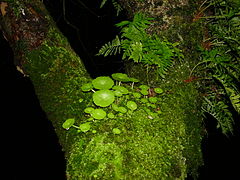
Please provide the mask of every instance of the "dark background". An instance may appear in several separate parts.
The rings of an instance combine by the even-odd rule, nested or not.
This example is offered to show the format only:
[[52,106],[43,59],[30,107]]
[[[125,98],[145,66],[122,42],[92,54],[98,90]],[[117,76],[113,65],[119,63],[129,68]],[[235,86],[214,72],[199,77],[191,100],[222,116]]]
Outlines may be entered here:
[[[28,78],[24,77],[18,72],[13,64],[13,52],[1,34],[0,39],[0,83],[1,97],[0,95],[1,109],[1,130],[2,136],[1,146],[3,150],[1,163],[4,168],[2,176],[9,180],[18,180],[23,179],[28,180],[64,180],[65,166],[64,156],[52,126],[46,117],[40,106],[37,98],[35,94],[33,86]],[[65,17],[63,11],[62,1],[58,0],[50,0],[44,2],[60,29],[68,39],[74,49],[83,60],[91,76],[108,75],[114,72],[119,72],[124,71],[121,61],[119,62],[120,57],[113,57],[104,58],[99,56],[95,56],[101,46],[115,37],[119,30],[113,25],[127,18],[122,15],[116,18],[116,12],[109,1],[104,8],[99,9],[100,3],[98,4],[88,0],[81,1],[75,0],[66,0]],[[224,179],[229,180],[234,179],[240,179],[238,162],[240,161],[239,149],[240,131],[239,122],[236,122],[236,129],[233,136],[225,137],[220,131],[216,129],[216,121],[209,116],[204,123],[208,132],[203,141],[202,146],[205,165],[200,170],[200,175],[199,179]]]

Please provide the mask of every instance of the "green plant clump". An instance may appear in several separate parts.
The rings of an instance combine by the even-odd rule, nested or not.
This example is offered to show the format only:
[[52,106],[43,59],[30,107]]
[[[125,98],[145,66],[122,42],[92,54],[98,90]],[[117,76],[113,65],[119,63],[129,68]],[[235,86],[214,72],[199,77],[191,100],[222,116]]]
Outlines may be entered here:
[[167,71],[172,64],[173,59],[177,57],[178,59],[183,57],[182,53],[177,47],[179,43],[171,43],[166,40],[162,40],[156,35],[150,35],[145,31],[151,23],[152,18],[148,18],[143,14],[139,13],[134,15],[133,21],[123,21],[115,25],[121,29],[121,33],[120,37],[118,36],[111,42],[106,43],[99,51],[98,55],[102,55],[106,56],[111,55],[115,55],[122,51],[122,59],[132,60],[136,63],[141,63],[145,65],[148,65],[153,68],[157,68],[157,71],[161,77],[164,77]]
[[195,73],[195,69],[201,67],[205,79],[204,84],[207,88],[204,93],[206,94],[202,108],[204,115],[209,114],[217,120],[217,128],[220,128],[225,136],[233,133],[234,116],[234,113],[240,115],[240,90],[239,86],[240,82],[240,46],[239,44],[240,40],[239,36],[240,30],[240,19],[239,14],[240,6],[239,1],[232,1],[220,0],[222,1],[212,0],[205,6],[211,7],[214,11],[214,16],[206,17],[209,30],[213,40],[208,43],[212,46],[208,49],[201,48],[202,53],[200,62],[193,68],[192,73]]
[[[166,109],[161,106],[166,106],[166,98],[169,96],[165,92],[164,88],[153,88],[146,85],[136,85],[132,86],[131,78],[126,75],[121,73],[122,79],[117,78],[113,75],[115,86],[107,86],[108,88],[99,89],[95,88],[82,92],[90,94],[93,97],[97,94],[104,97],[108,95],[98,92],[105,91],[111,92],[114,97],[107,106],[97,103],[94,98],[84,110],[85,117],[75,122],[80,122],[78,127],[73,125],[72,127],[77,128],[77,132],[81,132],[81,143],[78,142],[73,148],[74,152],[69,156],[68,173],[78,171],[82,172],[79,174],[71,174],[71,178],[81,179],[154,179],[160,176],[163,180],[174,179],[185,179],[187,172],[187,163],[185,159],[184,148],[186,142],[180,139],[186,139],[185,126],[182,117],[174,117],[169,118],[169,112],[172,108],[172,104]],[[155,91],[152,95],[140,93],[142,90],[149,91]],[[122,92],[121,96],[114,95],[116,91]],[[95,82],[99,77],[88,83]],[[176,133],[179,138],[176,140]]]

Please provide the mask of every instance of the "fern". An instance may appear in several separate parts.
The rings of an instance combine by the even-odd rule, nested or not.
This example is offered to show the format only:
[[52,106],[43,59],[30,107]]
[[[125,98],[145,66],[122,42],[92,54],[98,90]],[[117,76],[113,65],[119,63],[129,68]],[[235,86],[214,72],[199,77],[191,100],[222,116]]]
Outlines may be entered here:
[[218,123],[218,127],[221,128],[223,133],[226,134],[233,131],[233,125],[234,121],[232,109],[234,109],[240,115],[240,38],[239,34],[240,32],[240,28],[239,7],[232,6],[228,5],[229,1],[221,0],[213,0],[209,3],[213,4],[213,8],[215,11],[215,16],[211,16],[214,18],[209,21],[208,27],[212,36],[213,41],[212,43],[213,45],[211,50],[209,51],[204,50],[202,53],[202,59],[197,66],[194,67],[194,69],[200,65],[205,65],[203,69],[206,75],[206,79],[211,83],[211,87],[215,88],[209,88],[207,92],[207,97],[206,97],[202,107],[203,111],[208,113],[216,119]]
[[233,89],[226,87],[225,89],[227,93],[229,96],[230,102],[231,100],[232,105],[236,111],[240,114],[240,93],[236,91],[233,90]]
[[[168,40],[161,41],[159,37],[155,35],[151,35],[147,34],[146,30],[151,23],[152,18],[149,18],[142,14],[140,13],[134,15],[133,21],[123,21],[115,25],[120,28],[121,28],[121,32],[120,39],[116,41],[116,39],[111,42],[106,43],[99,51],[98,55],[111,55],[115,53],[116,48],[120,48],[123,52],[122,59],[125,60],[133,60],[134,62],[152,66],[157,67],[158,74],[163,77],[166,73],[169,68],[172,64],[172,61],[174,57],[182,58],[183,56],[180,50],[175,46],[179,45],[177,43],[173,44],[167,41]],[[119,42],[116,45],[113,41]],[[121,51],[116,51],[119,52]]]
[[214,98],[210,97],[206,98],[205,96],[204,101],[202,108],[203,112],[204,112],[209,114],[217,120],[218,124],[217,123],[217,128],[221,128],[223,134],[228,135],[226,134],[233,133],[233,128],[234,120],[231,112],[229,111],[228,106],[228,105],[223,102],[225,101],[218,101]]
[[121,6],[116,0],[112,0],[113,7],[114,7],[117,13],[117,17],[122,10],[123,10]]
[[121,52],[121,42],[118,36],[116,36],[116,38],[102,46],[102,48],[100,49],[98,54],[96,55],[102,55],[106,56],[111,55],[115,55]]

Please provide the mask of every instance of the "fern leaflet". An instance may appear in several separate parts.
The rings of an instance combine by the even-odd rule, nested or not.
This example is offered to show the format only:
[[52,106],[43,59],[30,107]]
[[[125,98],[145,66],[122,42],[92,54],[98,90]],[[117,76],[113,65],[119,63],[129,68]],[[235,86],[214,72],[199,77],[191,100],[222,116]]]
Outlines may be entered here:
[[102,46],[102,48],[100,49],[98,54],[96,55],[102,55],[106,56],[111,55],[115,55],[119,53],[120,53],[121,49],[121,42],[118,36],[116,36],[116,38]]

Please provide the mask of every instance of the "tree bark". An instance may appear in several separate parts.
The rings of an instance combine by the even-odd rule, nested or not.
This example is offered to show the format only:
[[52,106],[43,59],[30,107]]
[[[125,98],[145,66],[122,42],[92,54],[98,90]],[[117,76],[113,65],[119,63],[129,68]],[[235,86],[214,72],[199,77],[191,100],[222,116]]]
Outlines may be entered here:
[[[0,25],[5,37],[14,51],[17,69],[30,78],[33,83],[42,108],[46,112],[47,116],[54,126],[67,160],[67,179],[81,179],[185,179],[188,173],[196,176],[198,167],[202,164],[201,149],[202,127],[201,116],[199,112],[199,95],[194,82],[186,83],[190,69],[191,62],[180,63],[173,67],[166,80],[161,82],[152,77],[153,85],[162,87],[166,93],[161,104],[162,115],[158,118],[151,119],[148,114],[144,111],[144,107],[139,109],[131,116],[112,120],[108,119],[96,125],[97,133],[77,133],[76,129],[63,130],[62,125],[67,118],[75,118],[78,124],[86,120],[83,110],[90,105],[90,95],[80,91],[81,85],[91,80],[80,58],[74,53],[65,37],[60,33],[41,1],[37,0],[20,0],[8,2],[1,2],[1,18]],[[136,7],[131,5],[140,1],[122,1],[123,5],[131,15],[142,10],[151,14],[159,9],[157,4],[166,3],[165,1],[151,1],[143,3]],[[166,27],[164,35],[170,34],[169,27],[173,25],[182,25],[184,18],[180,13],[180,22],[172,21],[171,25],[161,25],[148,30],[158,32]],[[146,71],[143,69],[130,69],[128,73],[139,77]],[[124,132],[119,135],[112,135],[112,129],[116,126]],[[190,6],[187,1],[173,1],[182,6]],[[187,40],[182,33],[178,35],[183,43]],[[179,7],[169,2],[169,6]],[[149,8],[143,5],[151,4]],[[85,99],[81,103],[78,99]],[[185,52],[192,51],[187,48]],[[175,33],[180,30],[176,28]]]

